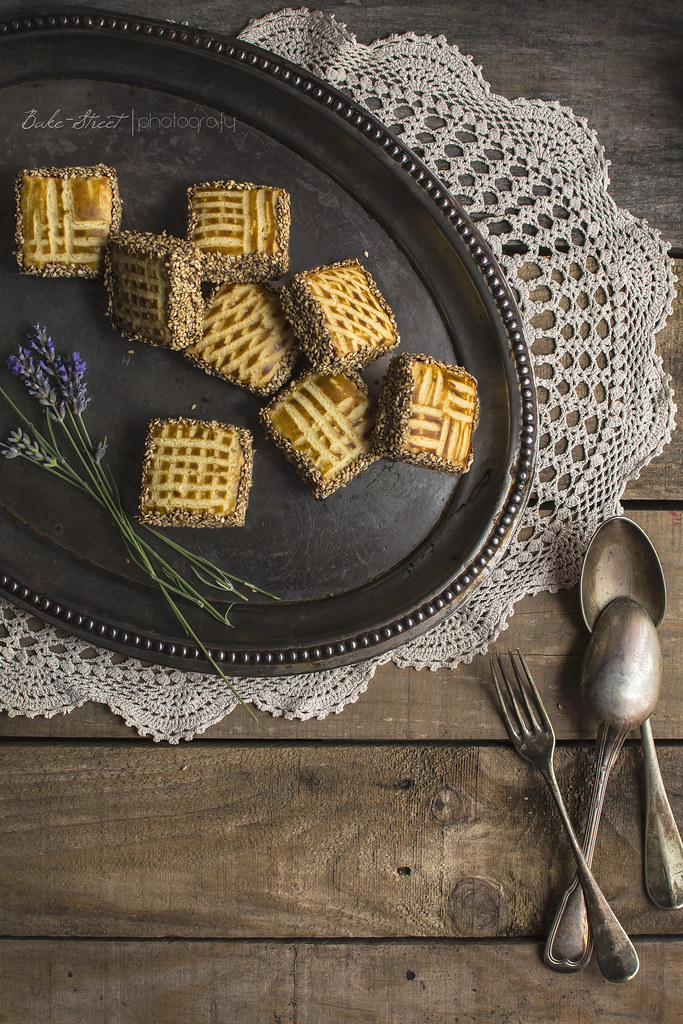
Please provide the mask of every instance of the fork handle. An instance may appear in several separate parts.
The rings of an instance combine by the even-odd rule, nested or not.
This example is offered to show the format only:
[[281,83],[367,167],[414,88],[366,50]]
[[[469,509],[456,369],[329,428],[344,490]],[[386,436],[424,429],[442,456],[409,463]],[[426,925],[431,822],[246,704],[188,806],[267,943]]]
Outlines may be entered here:
[[584,857],[567,811],[551,765],[543,773],[559,811],[572,847],[592,929],[595,952],[601,972],[608,981],[621,982],[629,980],[634,977],[639,968],[638,956],[630,940],[614,914],[598,886]]
[[581,971],[589,962],[593,951],[593,939],[589,925],[584,893],[577,873],[561,898],[547,938],[544,954],[545,963],[553,970],[563,973],[571,973]]
[[[593,945],[588,922],[584,893],[576,875],[561,899],[548,935],[544,953],[545,963],[554,970],[565,973],[582,970],[590,960]],[[628,729],[618,729],[606,723],[601,728],[598,736],[596,773],[582,849],[587,865],[591,867],[607,784],[613,766],[622,748]]]

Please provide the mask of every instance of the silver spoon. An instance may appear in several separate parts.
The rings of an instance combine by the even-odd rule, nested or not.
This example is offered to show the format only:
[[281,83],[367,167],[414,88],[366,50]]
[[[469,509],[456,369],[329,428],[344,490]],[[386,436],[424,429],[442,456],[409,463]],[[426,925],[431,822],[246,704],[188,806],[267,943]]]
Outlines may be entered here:
[[[588,630],[592,629],[601,611],[614,596],[627,595],[638,601],[649,613],[656,628],[660,625],[666,611],[666,585],[660,561],[648,536],[636,523],[624,517],[615,517],[605,522],[595,534],[585,558],[581,585],[582,611]],[[683,844],[672,812],[661,776],[649,717],[640,728],[645,767],[646,821],[644,869],[646,889],[652,901],[663,909],[677,909],[683,907]]]
[[[646,608],[655,626],[662,620],[666,603],[666,591],[662,569],[649,537],[634,523],[622,516],[607,520],[596,532],[585,556],[580,588],[582,612],[588,628],[592,630],[607,605],[619,596],[632,597]],[[683,848],[661,778],[648,717],[641,725],[645,770],[647,804],[645,858],[645,877],[647,890],[652,900],[660,906],[670,908],[683,906]],[[569,888],[559,907],[546,947],[546,959],[556,970],[580,970],[590,959],[591,949],[580,889],[574,896]],[[599,814],[589,817],[585,843],[594,846]],[[602,760],[603,751],[599,751],[599,764]]]
[[[597,768],[583,847],[586,862],[591,865],[606,788],[610,773],[628,733],[647,719],[657,703],[661,677],[661,654],[656,630],[650,616],[639,603],[628,597],[618,597],[611,602],[598,617],[584,661],[582,676],[582,697],[590,712],[600,724],[597,743]],[[590,959],[592,945],[583,893],[576,877],[562,898],[547,940],[544,955],[546,963],[555,970],[569,972],[582,969]]]

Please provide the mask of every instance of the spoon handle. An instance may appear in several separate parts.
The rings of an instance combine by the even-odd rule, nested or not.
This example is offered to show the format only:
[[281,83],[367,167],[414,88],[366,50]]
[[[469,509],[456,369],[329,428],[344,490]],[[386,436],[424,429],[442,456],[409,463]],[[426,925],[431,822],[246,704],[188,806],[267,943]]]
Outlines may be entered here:
[[601,972],[606,979],[613,982],[625,982],[634,977],[639,968],[639,961],[635,948],[604,897],[582,853],[557,783],[551,764],[543,773],[554,798],[564,824],[567,835],[571,844],[593,931],[596,955]]
[[683,844],[672,812],[661,776],[649,718],[641,727],[641,737],[644,756],[646,800],[645,883],[650,899],[660,907],[667,909],[683,908]]
[[[584,892],[577,874],[562,896],[547,938],[544,954],[545,963],[555,971],[569,973],[582,970],[590,960],[593,944],[588,922]],[[597,745],[597,767],[582,850],[587,864],[591,866],[609,776],[629,729],[617,729],[605,723],[600,729]]]

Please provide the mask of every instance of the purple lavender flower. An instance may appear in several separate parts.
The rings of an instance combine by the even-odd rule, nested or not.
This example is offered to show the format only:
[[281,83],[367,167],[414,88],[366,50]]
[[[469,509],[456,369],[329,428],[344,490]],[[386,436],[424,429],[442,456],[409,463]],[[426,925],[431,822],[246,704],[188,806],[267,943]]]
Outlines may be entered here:
[[32,377],[35,372],[36,367],[32,356],[29,351],[20,346],[16,355],[9,355],[6,365],[8,370],[15,376],[20,379],[26,379]]
[[87,387],[85,379],[87,365],[78,352],[75,352],[64,360],[61,359],[55,364],[61,392],[63,397],[76,414],[82,414],[91,399],[87,396]]
[[102,441],[98,442],[98,443],[95,449],[95,459],[98,463],[102,461],[106,453],[108,448],[108,444],[106,438]]
[[29,348],[19,347],[16,355],[11,355],[7,361],[7,368],[10,372],[24,383],[31,396],[37,399],[54,419],[63,419],[64,411],[58,391],[54,384],[54,369],[40,361],[36,363],[32,350],[33,342]]
[[47,333],[47,329],[36,323],[27,334],[30,342],[30,348],[41,356],[40,362],[44,364],[46,368],[52,366],[55,362],[57,357],[54,344]]
[[33,376],[25,378],[25,383],[29,393],[39,401],[38,402],[53,413],[56,411],[59,403],[59,396],[52,384],[49,376],[40,364],[34,371]]
[[65,357],[58,354],[46,329],[36,323],[28,333],[29,343],[27,347],[20,346],[16,355],[11,355],[7,361],[7,368],[13,375],[22,380],[30,394],[44,407],[51,418],[59,421],[63,420],[68,407],[77,415],[82,414],[89,402],[85,377],[88,366],[77,351]]
[[6,443],[0,443],[0,454],[9,459],[19,457],[25,458],[46,468],[53,468],[57,466],[57,460],[42,448],[39,443],[32,440],[29,434],[20,428],[16,428],[9,433]]
[[26,441],[30,442],[30,438],[18,427],[8,435],[7,441],[2,446],[2,454],[7,458],[14,458],[20,456],[20,446]]

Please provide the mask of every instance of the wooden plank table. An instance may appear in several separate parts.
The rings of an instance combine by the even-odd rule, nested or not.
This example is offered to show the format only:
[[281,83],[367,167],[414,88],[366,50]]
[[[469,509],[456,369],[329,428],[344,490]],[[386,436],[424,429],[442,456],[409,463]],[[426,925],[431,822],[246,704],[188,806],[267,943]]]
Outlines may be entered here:
[[[512,752],[493,702],[486,657],[454,670],[434,672],[382,668],[358,703],[324,721],[290,722],[260,714],[256,724],[239,710],[192,742],[176,747],[141,740],[109,711],[94,704],[53,720],[0,717],[0,755],[3,783],[0,852],[0,1019],[4,1022],[271,1022],[275,1024],[502,1022],[582,1024],[599,1019],[670,1024],[683,1020],[683,912],[662,912],[647,900],[642,881],[642,761],[637,737],[630,739],[613,775],[595,858],[599,883],[637,946],[642,967],[634,982],[616,988],[603,980],[593,962],[580,976],[553,975],[541,962],[545,934],[572,866],[541,778]],[[363,41],[406,30],[443,35],[476,57],[495,92],[558,100],[589,120],[611,159],[611,191],[618,203],[662,230],[676,255],[683,255],[683,123],[680,100],[681,6],[672,0],[628,4],[440,0],[388,3],[316,3],[315,8],[335,13]],[[558,775],[572,814],[580,820],[587,807],[595,728],[577,704],[576,685],[586,639],[575,589],[521,601],[497,648],[523,647],[557,727]],[[678,653],[683,636],[683,487],[680,437],[625,490],[625,510],[649,532],[661,556],[669,587],[669,607],[661,632],[664,662],[663,694],[653,722],[669,796],[679,823],[683,824],[683,714],[678,696],[683,679]],[[130,2],[127,9],[233,33],[268,10],[252,0],[243,4],[158,2]],[[677,391],[683,386],[683,300],[679,294],[674,315],[657,341]],[[18,7],[0,0],[0,18]],[[54,5],[35,3],[23,9],[51,10]]]

